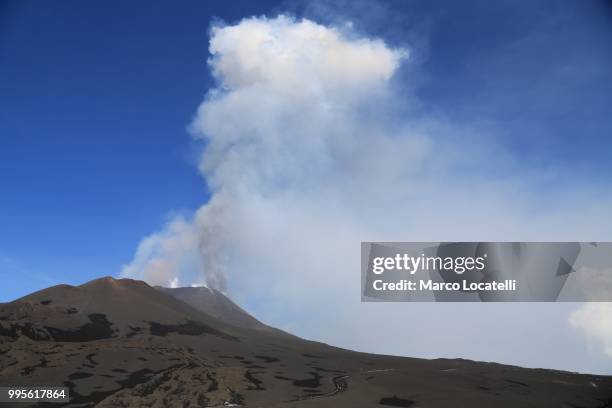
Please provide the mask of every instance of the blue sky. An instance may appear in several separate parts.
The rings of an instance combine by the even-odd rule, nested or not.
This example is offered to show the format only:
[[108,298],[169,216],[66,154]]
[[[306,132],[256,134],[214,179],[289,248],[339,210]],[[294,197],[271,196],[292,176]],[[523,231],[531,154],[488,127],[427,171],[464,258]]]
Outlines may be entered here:
[[422,104],[419,108],[463,122],[489,124],[502,134],[504,142],[525,160],[567,171],[567,175],[600,179],[603,188],[609,188],[612,123],[612,49],[612,13],[607,2],[447,2],[399,2],[376,4],[317,3],[313,4],[266,2],[214,2],[4,1],[0,7],[0,197],[0,273],[5,274],[0,299],[5,301],[56,282],[79,283],[100,275],[116,274],[123,263],[128,262],[139,238],[161,225],[169,213],[193,210],[208,197],[206,189],[195,169],[198,147],[185,130],[211,81],[206,65],[208,27],[215,18],[231,22],[246,16],[288,11],[329,23],[339,14],[354,22],[358,30],[396,44],[410,44],[419,63],[399,74],[409,76]]
[[[324,21],[340,10],[363,31],[399,44],[410,42],[420,63],[417,68],[403,74],[417,76],[415,89],[425,109],[466,122],[502,122],[505,143],[523,154],[523,159],[563,167],[571,174],[583,172],[607,182],[612,167],[608,158],[612,128],[612,58],[609,46],[612,36],[612,14],[605,2],[534,2],[529,5],[506,2],[492,5],[487,2],[397,2],[371,8],[367,6],[343,8],[342,4],[305,7],[288,3],[238,2],[229,7],[221,2],[76,2],[64,1],[34,2],[4,2],[1,11],[0,45],[1,71],[0,154],[1,220],[0,254],[32,275],[76,283],[101,274],[114,274],[130,256],[138,239],[161,223],[168,212],[194,209],[208,195],[195,169],[194,148],[186,128],[211,81],[205,62],[207,57],[207,31],[211,21],[218,18],[231,22],[248,15],[271,14],[283,9]],[[46,284],[28,280],[0,295],[3,300]]]
[[[491,2],[487,1],[304,2],[120,1],[7,1],[0,3],[0,278],[0,303],[56,283],[79,284],[103,275],[119,275],[124,264],[148,265],[134,254],[142,238],[161,230],[155,240],[178,240],[190,255],[193,233],[201,225],[189,218],[199,208],[210,212],[208,188],[196,168],[203,158],[201,141],[194,140],[187,129],[199,108],[213,109],[238,122],[253,112],[270,115],[269,130],[284,129],[274,113],[259,105],[238,114],[223,108],[223,98],[203,100],[208,90],[217,86],[207,65],[210,23],[224,21],[234,25],[245,17],[286,13],[307,18],[326,27],[352,22],[357,37],[383,39],[387,54],[398,48],[410,49],[410,59],[396,70],[393,85],[394,106],[384,105],[398,125],[444,124],[456,130],[447,132],[459,154],[470,155],[480,137],[492,141],[500,157],[477,153],[474,162],[459,160],[480,179],[496,186],[488,194],[505,196],[505,182],[527,177],[528,203],[534,211],[534,225],[512,206],[501,205],[496,214],[508,214],[508,220],[489,220],[482,213],[472,231],[459,221],[453,236],[529,239],[562,235],[564,229],[592,233],[563,239],[609,238],[609,213],[599,202],[610,199],[612,114],[612,11],[608,2],[582,1]],[[247,256],[235,264],[233,284],[238,301],[265,321],[300,335],[355,349],[430,357],[464,357],[520,364],[603,372],[611,367],[599,349],[593,349],[567,324],[572,305],[414,305],[411,313],[433,316],[423,322],[423,332],[382,340],[376,335],[389,327],[363,331],[364,324],[393,324],[376,314],[384,307],[389,316],[402,316],[405,305],[362,305],[345,281],[326,281],[329,264],[313,260],[299,233],[284,228],[308,225],[311,243],[331,229],[346,237],[330,244],[350,255],[365,232],[398,231],[406,236],[408,229],[392,223],[393,213],[377,225],[359,225],[360,215],[379,212],[370,197],[355,197],[351,191],[338,192],[340,211],[319,212],[319,197],[308,193],[310,187],[327,188],[325,181],[291,185],[289,191],[301,200],[289,208],[276,196],[268,200],[259,190],[243,208],[231,194],[233,184],[251,171],[241,168],[221,181],[230,210],[224,226]],[[446,327],[456,327],[464,314],[480,315],[484,306],[486,318],[471,330],[457,330],[452,343],[445,338]],[[275,247],[267,243],[282,235],[281,249],[298,255],[284,264],[275,264]],[[309,143],[302,148],[285,138],[283,148],[309,164]],[[293,115],[295,135],[311,137],[311,124]],[[317,299],[302,299],[303,289],[292,284],[300,279],[317,288]],[[465,223],[471,221],[471,208],[484,205],[460,195]],[[261,173],[263,192],[281,193],[275,179]],[[377,106],[371,106],[372,130],[386,129]],[[256,103],[277,96],[272,88],[258,95],[245,94]],[[212,126],[214,143],[224,143],[214,120],[203,121],[202,127]],[[250,222],[243,231],[231,231],[234,215]],[[328,304],[343,305],[336,320],[322,311]],[[278,285],[262,285],[257,274],[271,272]],[[362,195],[371,186],[367,172],[358,174]],[[291,27],[295,22],[257,20],[267,26]],[[163,225],[184,213],[186,222],[164,230]],[[299,108],[283,100],[278,118]],[[488,321],[512,321],[502,329],[490,330]],[[226,44],[219,58],[231,57],[235,44]],[[457,173],[448,179],[450,189],[466,177]],[[264,149],[271,147],[264,131],[256,139]],[[436,209],[442,213],[452,200],[439,200]],[[325,166],[307,172],[307,178],[326,171]],[[422,228],[415,240],[433,239]],[[282,169],[284,158],[266,157]],[[246,164],[256,167],[260,164],[245,153]],[[358,117],[357,124],[369,130],[370,123]],[[418,205],[406,205],[406,213],[419,209]],[[540,217],[549,210],[558,218]],[[344,133],[341,142],[355,142]],[[344,302],[334,297],[343,290]],[[422,220],[434,214],[420,212]],[[499,349],[500,342],[514,347]]]
[[83,2],[73,1],[23,2],[3,2],[0,8],[0,91],[2,102],[0,117],[0,223],[0,269],[5,281],[0,290],[0,301],[5,301],[53,283],[66,282],[76,284],[98,276],[118,274],[121,264],[128,261],[139,239],[161,223],[168,212],[195,208],[208,194],[197,172],[186,127],[209,85],[210,78],[206,66],[208,25],[213,16],[235,20],[245,13],[261,13],[270,9],[265,5],[249,6],[250,2],[238,3],[230,8],[203,2],[181,2],[180,8],[169,2]]

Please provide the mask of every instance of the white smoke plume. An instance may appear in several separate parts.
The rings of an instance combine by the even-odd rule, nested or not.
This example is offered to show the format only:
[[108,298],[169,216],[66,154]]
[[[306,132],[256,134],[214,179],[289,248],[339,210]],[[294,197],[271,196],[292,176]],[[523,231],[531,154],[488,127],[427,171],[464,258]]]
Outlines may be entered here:
[[612,358],[612,303],[602,302],[594,302],[592,303],[586,303],[570,315],[569,322],[576,328],[582,331],[594,343],[602,345],[605,353],[608,357]]
[[[552,363],[523,351],[528,347],[545,348],[550,335],[538,328],[535,317],[546,319],[559,313],[548,306],[490,305],[485,316],[505,316],[517,326],[492,333],[488,322],[473,323],[474,331],[460,330],[452,343],[443,337],[446,330],[424,321],[421,335],[394,327],[408,313],[406,305],[362,305],[359,301],[359,250],[361,241],[426,240],[597,240],[612,226],[609,197],[599,197],[598,201],[582,199],[594,195],[587,187],[549,187],[560,184],[552,172],[522,167],[518,159],[504,150],[493,132],[454,125],[439,118],[420,114],[416,97],[403,91],[395,75],[403,64],[411,64],[409,47],[395,48],[380,40],[357,35],[347,27],[330,27],[281,15],[275,18],[249,18],[232,25],[214,27],[211,31],[209,65],[218,83],[201,104],[191,126],[194,136],[206,142],[199,168],[213,195],[190,220],[175,219],[162,231],[143,239],[132,262],[125,266],[121,275],[135,277],[157,284],[192,284],[199,281],[232,294],[269,322],[305,336],[348,347],[389,353],[493,359],[528,365]],[[451,326],[463,316],[483,314],[473,305],[431,305],[410,305],[411,316],[425,316]],[[529,325],[542,332],[542,338],[523,339],[520,325]],[[503,351],[496,342],[517,341],[514,350]],[[401,342],[379,334],[396,330]],[[474,340],[489,331],[487,342]]]
[[130,264],[123,267],[122,276],[142,279],[153,285],[169,286],[174,287],[178,286],[180,282],[179,278],[192,268],[194,263],[198,262],[200,255],[197,249],[198,243],[198,235],[193,225],[182,217],[176,217],[161,231],[146,237],[140,242],[133,260]]

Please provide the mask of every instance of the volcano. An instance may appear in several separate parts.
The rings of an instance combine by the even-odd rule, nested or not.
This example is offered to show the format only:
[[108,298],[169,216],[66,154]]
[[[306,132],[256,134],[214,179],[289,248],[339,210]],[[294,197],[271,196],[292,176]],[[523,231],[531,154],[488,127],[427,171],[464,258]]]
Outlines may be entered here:
[[429,360],[354,352],[299,338],[258,321],[220,292],[206,288],[169,288],[152,287],[141,281],[106,277],[79,286],[59,285],[29,295],[9,303],[0,304],[0,386],[65,386],[70,388],[70,407],[212,407],[235,406],[269,407],[612,407],[612,377],[581,374],[545,369],[529,369],[492,363],[445,359]]

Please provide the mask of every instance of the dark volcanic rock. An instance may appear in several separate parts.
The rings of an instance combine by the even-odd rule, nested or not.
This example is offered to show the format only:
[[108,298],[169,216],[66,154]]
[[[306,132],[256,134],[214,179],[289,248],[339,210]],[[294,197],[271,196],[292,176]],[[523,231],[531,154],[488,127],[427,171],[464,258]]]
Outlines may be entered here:
[[414,405],[415,403],[414,401],[396,397],[398,396],[391,396],[393,397],[389,397],[381,398],[379,404],[388,406],[401,407],[410,407]]
[[206,334],[218,336],[231,340],[238,340],[236,337],[230,336],[205,324],[188,320],[187,322],[179,324],[170,325],[153,322],[148,322],[150,326],[150,334],[157,336],[165,336],[170,333],[176,333],[184,335],[196,336]]
[[[427,360],[359,353],[301,339],[271,328],[264,328],[221,294],[205,289],[168,292],[154,289],[143,282],[104,278],[79,286],[59,285],[0,306],[0,385],[26,386],[37,384],[70,386],[71,402],[66,406],[85,408],[204,406],[220,407],[233,405],[282,408],[333,408],[418,407],[442,408],[463,406],[506,408],[556,407],[602,408],[610,405],[612,377],[539,369],[528,369],[498,364],[449,359]],[[192,306],[173,294],[190,294]],[[196,297],[200,295],[208,296],[201,302]]]
[[90,322],[74,330],[64,330],[52,327],[45,327],[55,341],[64,342],[86,342],[110,338],[113,336],[112,323],[108,321],[104,314],[95,313],[89,315]]

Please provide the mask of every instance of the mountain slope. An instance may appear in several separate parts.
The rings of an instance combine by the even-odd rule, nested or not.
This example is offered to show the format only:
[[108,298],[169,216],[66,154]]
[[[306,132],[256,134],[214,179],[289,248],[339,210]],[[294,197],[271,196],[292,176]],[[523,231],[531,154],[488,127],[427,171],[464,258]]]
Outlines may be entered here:
[[[132,406],[175,407],[251,406],[256,407],[495,407],[609,407],[612,395],[612,378],[548,370],[539,370],[461,360],[425,360],[358,353],[304,340],[275,331],[237,326],[236,322],[252,324],[241,309],[218,307],[208,299],[199,304],[216,316],[203,312],[169,294],[189,291],[156,290],[143,282],[102,278],[77,287],[62,285],[53,287],[0,306],[0,386],[39,385],[63,385],[69,387],[72,407],[125,407]],[[225,323],[222,318],[233,320],[232,324]]]
[[[42,336],[47,335],[54,340],[71,341],[68,334],[73,333],[78,336],[74,341],[79,341],[78,332],[91,331],[91,340],[97,340],[92,327],[112,326],[108,322],[112,322],[113,337],[131,333],[134,329],[152,325],[158,327],[170,324],[185,324],[196,321],[202,327],[207,327],[211,330],[222,329],[232,331],[231,327],[223,322],[192,307],[172,297],[164,295],[143,282],[129,279],[116,280],[106,276],[77,287],[66,285],[55,286],[26,296],[7,305],[0,310],[0,320],[11,320],[18,321],[27,320],[34,332]],[[99,336],[110,337],[108,333],[104,336],[101,331]],[[60,333],[66,333],[60,340]]]
[[229,299],[222,293],[216,290],[205,287],[192,287],[168,288],[156,286],[155,289],[170,295],[179,300],[188,304],[194,308],[220,320],[228,324],[243,328],[269,331],[274,329],[262,323],[249,314]]

